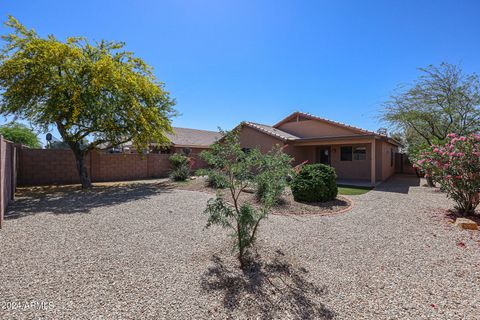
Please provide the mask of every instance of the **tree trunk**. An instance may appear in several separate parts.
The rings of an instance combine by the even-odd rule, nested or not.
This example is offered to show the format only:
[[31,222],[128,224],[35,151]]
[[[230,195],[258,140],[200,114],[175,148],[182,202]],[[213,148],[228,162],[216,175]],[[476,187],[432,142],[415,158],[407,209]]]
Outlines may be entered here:
[[92,185],[88,171],[86,165],[86,161],[87,153],[80,150],[73,150],[75,155],[77,168],[78,171],[81,184],[84,189],[92,187]]
[[426,177],[426,179],[428,187],[434,187],[435,185],[432,178],[430,177]]

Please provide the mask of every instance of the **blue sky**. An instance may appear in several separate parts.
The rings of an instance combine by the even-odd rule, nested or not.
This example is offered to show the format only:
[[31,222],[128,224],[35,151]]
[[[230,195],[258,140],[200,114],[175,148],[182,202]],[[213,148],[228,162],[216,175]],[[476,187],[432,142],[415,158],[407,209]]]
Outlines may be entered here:
[[298,110],[372,130],[382,126],[377,117],[382,104],[399,84],[410,82],[418,76],[417,68],[446,61],[461,65],[465,72],[480,72],[480,42],[479,1],[292,1],[234,0],[110,1],[22,0],[10,1],[0,0],[0,17],[3,22],[11,13],[24,24],[43,35],[52,33],[61,38],[73,35],[82,35],[94,40],[106,39],[126,42],[128,48],[154,67],[155,73],[177,101],[176,109],[182,114],[173,120],[174,126],[191,127],[202,129],[231,128],[243,120],[272,124],[294,111]]

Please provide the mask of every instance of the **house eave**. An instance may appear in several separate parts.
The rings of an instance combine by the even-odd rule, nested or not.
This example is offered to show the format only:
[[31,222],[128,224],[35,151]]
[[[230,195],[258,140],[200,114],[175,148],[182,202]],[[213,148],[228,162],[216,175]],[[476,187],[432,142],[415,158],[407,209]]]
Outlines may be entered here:
[[279,135],[280,134],[275,134],[267,130],[265,130],[259,126],[256,125],[252,123],[243,121],[239,126],[246,126],[264,134],[268,135],[284,142],[289,141],[293,141],[296,139],[293,139]]
[[366,134],[362,135],[353,135],[333,136],[317,137],[301,138],[293,140],[293,145],[299,146],[316,145],[314,144],[322,145],[331,144],[354,143],[361,143],[370,142],[373,140],[385,141],[394,145],[399,145],[395,141],[384,136],[375,134]]

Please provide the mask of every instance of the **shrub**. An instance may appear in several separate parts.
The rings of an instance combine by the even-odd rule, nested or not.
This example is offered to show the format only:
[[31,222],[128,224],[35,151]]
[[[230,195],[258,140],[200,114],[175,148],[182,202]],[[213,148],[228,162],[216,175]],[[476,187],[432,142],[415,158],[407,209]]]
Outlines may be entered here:
[[334,169],[329,166],[321,164],[308,164],[303,166],[298,173],[293,179],[291,183],[291,187],[294,198],[295,201],[314,202],[318,201],[323,202],[333,200],[336,198],[338,191],[336,180],[336,174]]
[[469,214],[474,213],[476,208],[480,202],[480,135],[476,134],[458,137],[454,134],[448,134],[447,141],[444,145],[433,145],[423,150],[418,156],[414,165],[425,173],[425,177],[430,177],[436,182],[440,184],[441,190],[445,191],[448,197],[455,201],[455,207],[460,213]]
[[[222,140],[213,144],[211,150],[202,152],[201,157],[211,166],[210,170],[218,175],[226,178],[226,187],[231,198],[225,201],[221,192],[217,193],[216,198],[209,200],[205,212],[208,216],[207,226],[216,225],[231,229],[235,240],[235,247],[239,252],[238,257],[241,267],[245,267],[249,248],[254,244],[260,223],[268,214],[275,202],[272,195],[276,193],[270,188],[276,188],[273,182],[266,183],[264,194],[260,201],[260,206],[254,206],[247,202],[240,203],[240,196],[246,188],[254,185],[258,176],[265,175],[266,170],[283,170],[290,165],[291,158],[283,154],[281,149],[266,155],[261,153],[257,148],[244,153],[239,142],[238,131],[224,132]],[[279,177],[281,181],[286,178],[277,173],[271,175]],[[279,166],[271,167],[268,163],[275,163]]]
[[177,153],[176,153],[169,157],[169,160],[172,167],[171,178],[176,181],[186,181],[188,178],[190,174],[190,170],[191,160],[190,158],[184,155]]

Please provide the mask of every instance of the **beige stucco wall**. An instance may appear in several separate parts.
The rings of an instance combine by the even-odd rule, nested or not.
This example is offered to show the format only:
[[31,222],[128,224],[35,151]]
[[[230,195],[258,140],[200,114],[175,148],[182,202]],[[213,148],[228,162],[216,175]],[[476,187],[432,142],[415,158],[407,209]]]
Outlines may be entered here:
[[292,163],[293,166],[297,165],[309,159],[310,156],[307,151],[310,151],[306,148],[295,147],[287,142],[284,151],[286,153],[293,157],[294,159]]
[[305,120],[303,121],[293,122],[289,122],[285,123],[277,128],[281,130],[290,133],[299,137],[317,137],[328,136],[351,135],[357,133],[354,131],[317,120]]
[[[370,180],[371,176],[371,162],[372,152],[371,143],[357,143],[339,144],[331,145],[331,164],[335,169],[339,179],[353,179]],[[317,146],[297,146],[290,142],[283,142],[282,140],[256,130],[245,126],[240,133],[240,140],[242,147],[251,148],[259,147],[262,152],[268,152],[275,144],[286,145],[284,151],[292,156],[294,159],[293,165],[296,165],[306,160],[310,163],[317,163]],[[376,173],[376,180],[384,180],[394,174],[395,169],[395,165],[390,166],[390,149],[395,147],[387,142],[381,141],[376,141],[375,147]],[[340,161],[340,146],[365,147],[367,152],[366,160]],[[303,124],[308,121],[302,121]]]
[[[339,179],[370,179],[371,167],[371,144],[356,144],[352,145],[332,145],[331,161],[331,165],[336,169],[337,175]],[[340,148],[341,146],[366,147],[366,160],[341,161],[340,159],[341,153]]]
[[375,157],[376,163],[376,169],[375,173],[376,177],[376,180],[382,180],[382,175],[383,169],[382,171],[383,165],[383,161],[382,157],[383,153],[382,154],[383,143],[380,141],[376,141],[375,143],[375,147],[376,159]]
[[[395,173],[395,157],[396,147],[386,142],[381,141],[382,149],[382,154],[381,158],[382,166],[382,172],[381,179],[384,180],[388,179],[391,176]],[[391,165],[391,152],[392,148],[394,152],[393,165]]]
[[383,141],[376,141],[376,179],[382,181],[387,179],[395,173],[395,156],[393,166],[391,164],[390,157],[390,153],[393,148],[394,154],[397,148],[393,145],[387,142]]
[[274,145],[278,144],[283,146],[284,145],[283,141],[267,134],[262,133],[256,130],[246,126],[242,126],[240,133],[240,143],[243,148],[254,148],[258,147],[262,152],[267,152],[271,150]]

